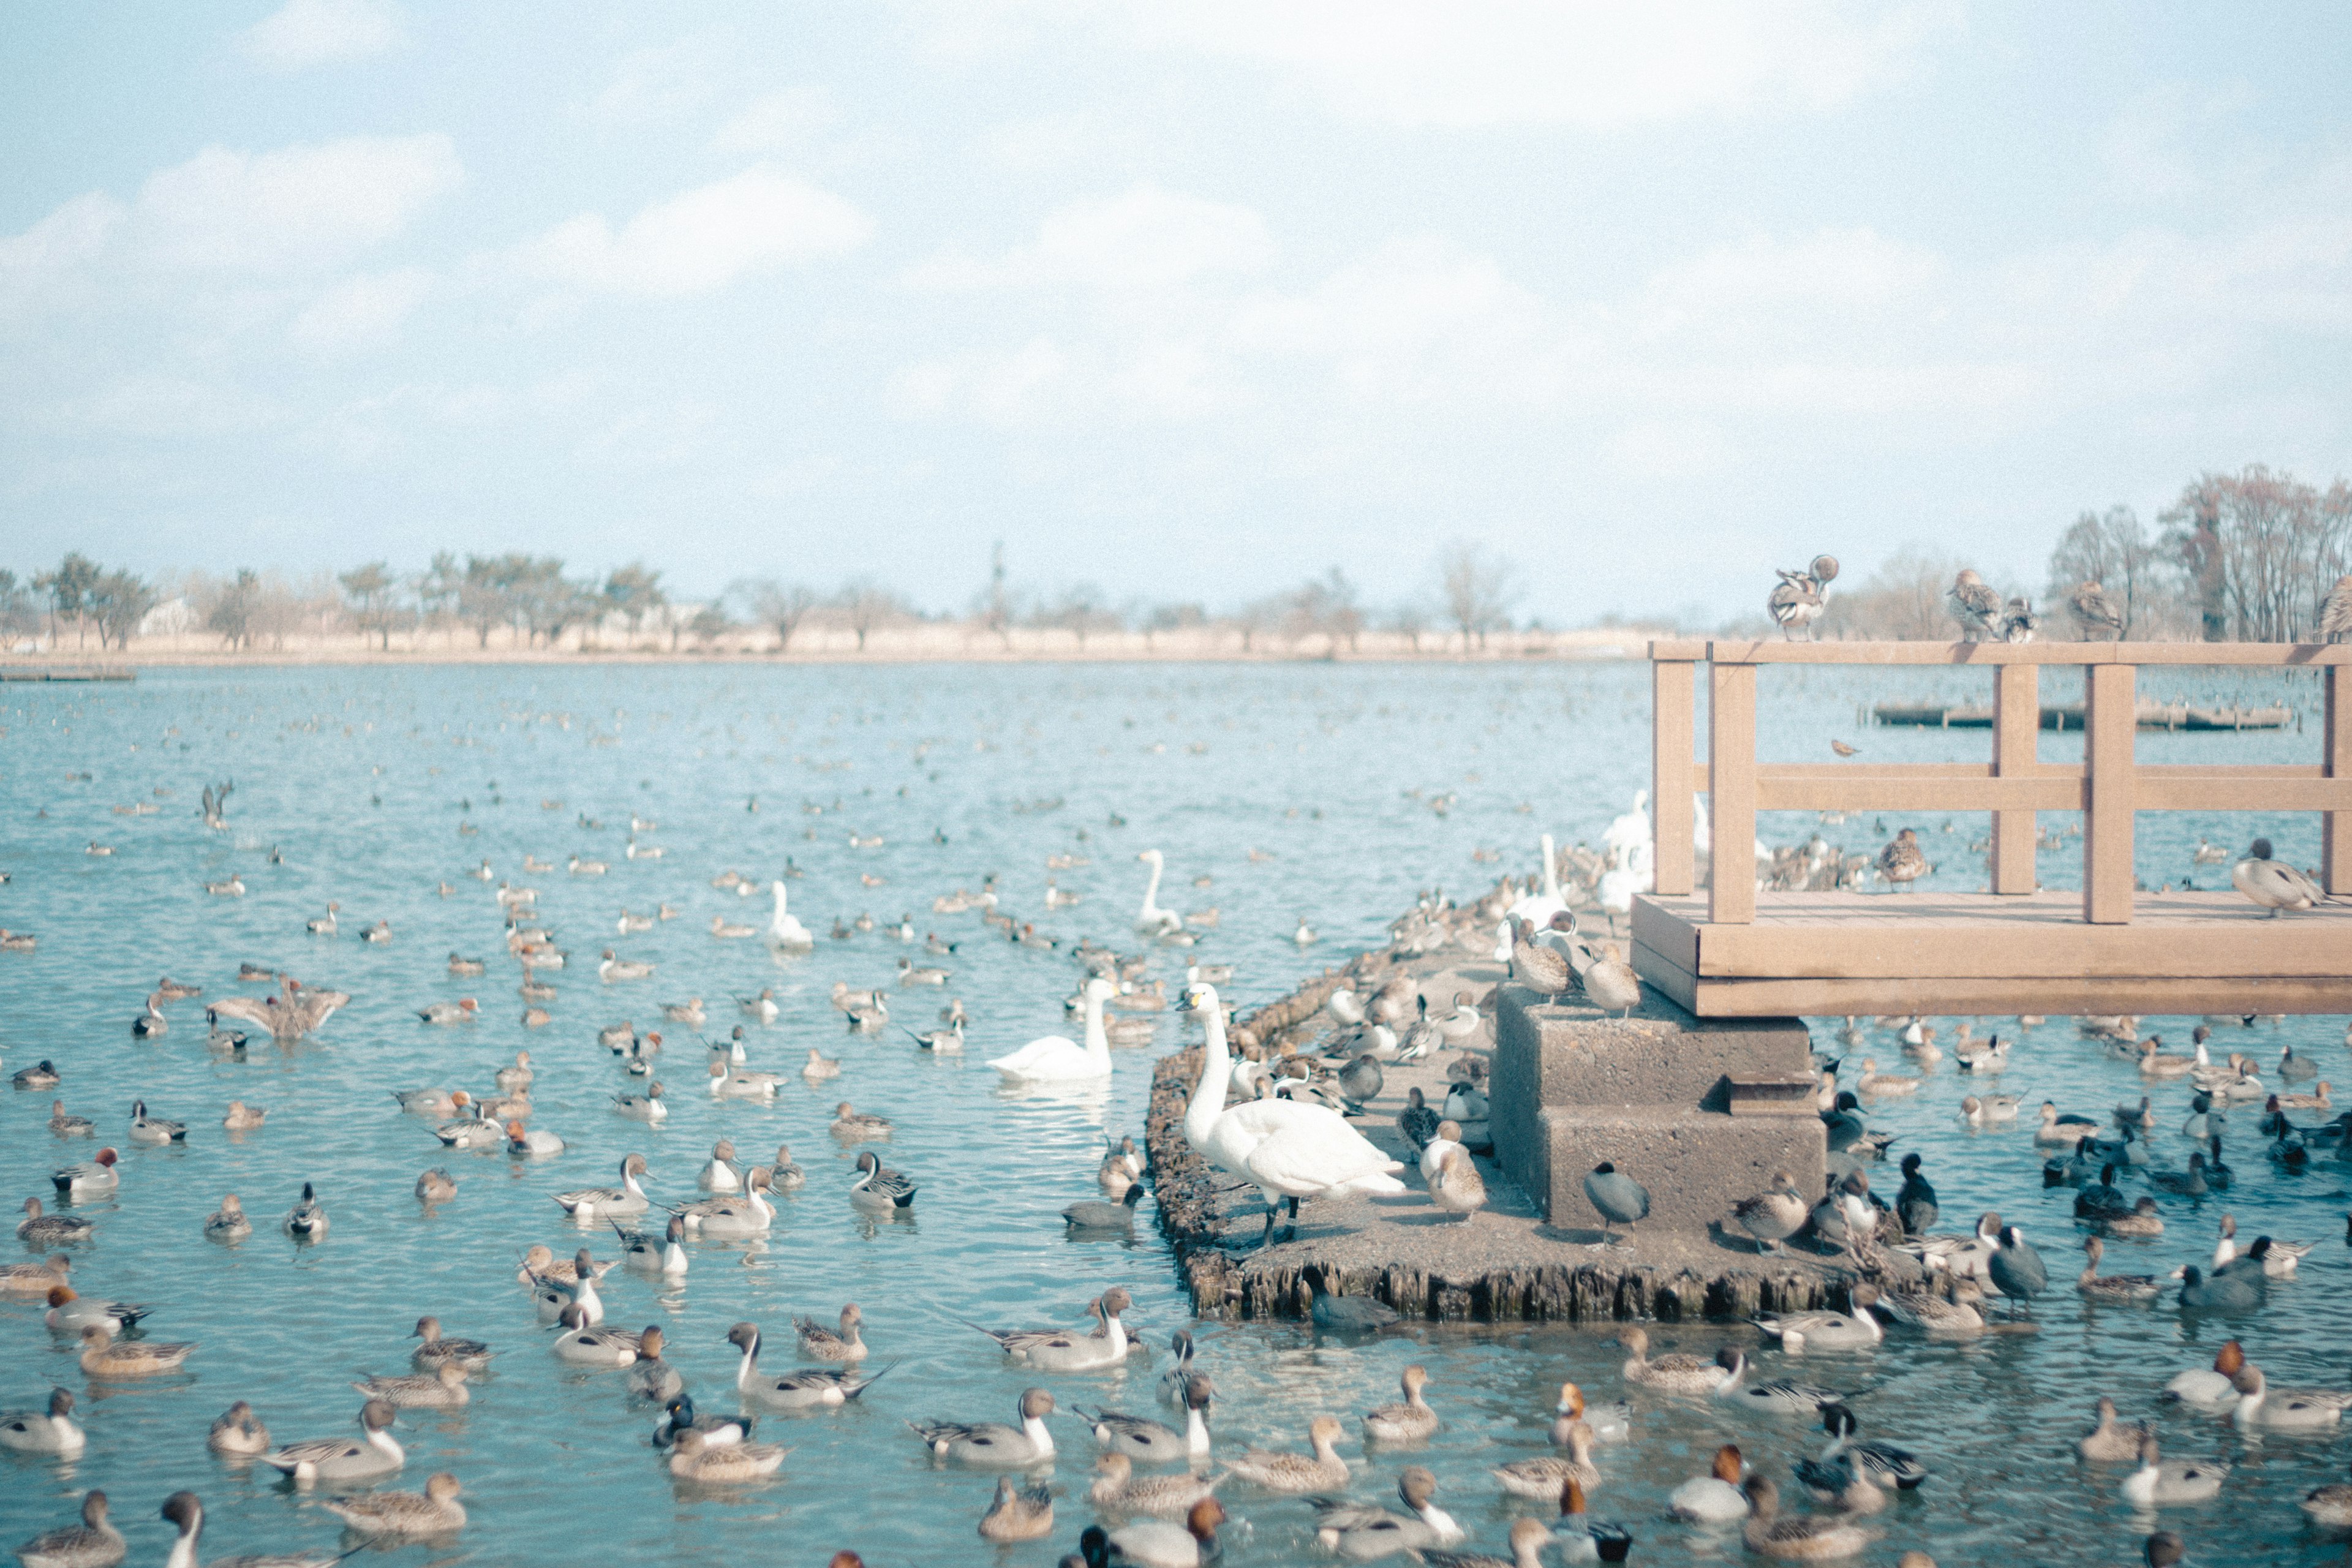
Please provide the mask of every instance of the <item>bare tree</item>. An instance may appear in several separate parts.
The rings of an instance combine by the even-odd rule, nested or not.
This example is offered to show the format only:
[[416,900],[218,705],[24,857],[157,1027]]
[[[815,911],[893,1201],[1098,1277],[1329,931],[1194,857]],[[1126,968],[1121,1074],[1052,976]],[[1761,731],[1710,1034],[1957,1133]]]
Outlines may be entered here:
[[914,617],[912,608],[901,595],[867,575],[851,578],[835,595],[835,604],[856,637],[858,651],[864,651],[871,631]]
[[57,569],[33,576],[33,589],[49,599],[52,608],[51,642],[56,642],[56,617],[70,616],[78,633],[78,647],[86,639],[87,600],[101,574],[98,564],[75,551],[65,555]]
[[258,574],[249,568],[241,568],[229,579],[210,586],[199,604],[206,628],[221,636],[229,650],[250,649],[262,584]]
[[1256,638],[1279,627],[1286,618],[1286,607],[1278,596],[1247,601],[1232,615],[1231,623],[1241,635],[1243,652],[1253,652]]
[[772,577],[735,584],[728,593],[744,605],[753,619],[775,631],[779,638],[779,653],[787,653],[793,636],[815,611],[823,606],[824,597],[814,588],[799,583],[786,584]]
[[118,569],[100,574],[84,596],[87,612],[97,625],[102,651],[110,640],[118,649],[126,647],[129,639],[156,601],[155,592],[144,580],[126,570]]
[[397,585],[385,563],[379,561],[340,574],[338,578],[344,595],[354,609],[354,619],[363,635],[373,630],[381,636],[381,650],[389,652],[389,634],[394,619],[393,600]]
[[508,621],[514,613],[516,590],[529,568],[528,557],[510,553],[501,556],[467,556],[457,589],[457,616],[478,632],[478,647],[486,649],[492,631]]
[[606,607],[623,616],[632,643],[647,616],[668,602],[659,582],[663,574],[639,561],[610,571],[601,591]]
[[2160,516],[2167,539],[2196,585],[2202,631],[2207,640],[2298,641],[2315,626],[2328,591],[2352,558],[2352,490],[2340,480],[2328,492],[2257,464],[2235,475],[2207,473],[2187,487],[2179,501]]
[[714,602],[701,607],[686,624],[686,629],[695,639],[698,647],[706,649],[732,628],[732,622],[721,605]]
[[2149,536],[2133,510],[2119,504],[2102,513],[2084,510],[2061,538],[2052,554],[2047,593],[2051,602],[2061,604],[2085,581],[2100,584],[2124,614],[2123,638],[2147,634],[2173,623],[2179,593],[2179,553]]
[[1910,545],[1895,553],[1867,579],[1848,591],[1831,595],[1816,627],[1822,637],[1873,640],[1951,640],[1956,634],[1946,595],[1963,563]]
[[1408,599],[1392,607],[1387,617],[1387,624],[1390,630],[1407,638],[1412,649],[1416,655],[1423,651],[1423,637],[1430,631],[1431,618],[1427,606],[1417,599]]
[[1514,571],[1507,559],[1488,557],[1478,544],[1459,541],[1447,548],[1440,559],[1441,585],[1447,616],[1462,635],[1465,652],[1474,636],[1482,649],[1490,632],[1507,627],[1509,607],[1515,596]]
[[1209,625],[1209,617],[1203,606],[1197,603],[1160,605],[1133,612],[1129,618],[1144,634],[1147,650],[1154,648],[1156,637],[1163,633],[1195,629]]
[[1043,617],[1045,623],[1070,632],[1083,653],[1090,632],[1118,629],[1121,622],[1109,609],[1101,588],[1092,583],[1079,583],[1065,588]]

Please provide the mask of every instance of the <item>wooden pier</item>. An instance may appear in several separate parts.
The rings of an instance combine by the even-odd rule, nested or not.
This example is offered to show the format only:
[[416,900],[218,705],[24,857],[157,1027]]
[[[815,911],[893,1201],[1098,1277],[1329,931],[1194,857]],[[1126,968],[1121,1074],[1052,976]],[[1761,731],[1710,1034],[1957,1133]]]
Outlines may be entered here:
[[[2352,710],[2345,707],[2352,647],[2342,645],[1788,643],[1721,640],[1653,643],[1655,889],[1634,901],[1634,965],[1645,980],[1701,1017],[1864,1014],[2352,1013],[2352,904],[2272,917],[2235,893],[2142,894],[2133,881],[2135,821],[2138,811],[2319,812],[2324,830],[2319,879],[2331,895],[2352,894]],[[1990,761],[1979,763],[1760,763],[1757,757],[1757,668],[1767,664],[1985,665],[1995,677]],[[1752,876],[1716,875],[1696,893],[1694,793],[1706,795],[1714,846],[1751,845],[1759,810],[1873,811],[1903,826],[1900,814],[1986,811],[1993,819],[1988,893],[1759,893]],[[2326,720],[2314,763],[2257,765],[2143,765],[2135,759],[2139,668],[2186,664],[2322,670]],[[2051,763],[2038,758],[2040,667],[2085,667],[2084,762]],[[2045,893],[2036,882],[2037,811],[2084,813],[2083,891]],[[1693,755],[1700,666],[1708,686],[1707,760]]]
[[[2246,708],[2197,707],[2183,702],[2142,701],[2137,706],[2136,727],[2170,731],[2263,731],[2287,728],[2295,721],[2294,710],[2282,705]],[[1994,723],[1996,709],[1991,705],[1886,702],[1874,706],[1871,716],[1876,724],[1903,727],[1990,729]],[[2039,710],[2039,727],[2046,731],[2080,731],[2085,727],[2086,704],[2042,705]]]

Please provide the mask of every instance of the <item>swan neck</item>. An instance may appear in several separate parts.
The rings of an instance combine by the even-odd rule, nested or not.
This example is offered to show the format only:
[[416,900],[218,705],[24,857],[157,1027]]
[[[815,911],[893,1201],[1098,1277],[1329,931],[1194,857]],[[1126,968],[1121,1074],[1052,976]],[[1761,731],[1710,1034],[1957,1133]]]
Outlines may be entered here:
[[1231,1058],[1225,1037],[1221,1001],[1211,993],[1209,1016],[1205,1022],[1202,1070],[1186,1110],[1183,1128],[1188,1141],[1197,1148],[1205,1143],[1223,1109],[1224,1091],[1230,1080]]
[[1149,919],[1157,915],[1156,894],[1160,882],[1163,867],[1163,861],[1156,857],[1150,863],[1150,872],[1139,912],[1139,918]]
[[1098,1065],[1108,1067],[1110,1058],[1104,1016],[1104,1000],[1089,984],[1085,998],[1085,1047],[1089,1059]]
[[1546,897],[1555,904],[1562,904],[1562,900],[1557,874],[1555,847],[1551,835],[1543,835],[1540,840],[1543,860],[1543,885]]

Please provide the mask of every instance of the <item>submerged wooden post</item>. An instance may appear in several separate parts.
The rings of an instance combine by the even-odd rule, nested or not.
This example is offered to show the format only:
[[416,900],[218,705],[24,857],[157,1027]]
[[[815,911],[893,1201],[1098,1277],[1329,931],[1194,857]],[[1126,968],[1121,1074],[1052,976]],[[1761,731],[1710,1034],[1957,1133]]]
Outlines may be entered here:
[[1755,841],[1758,791],[1756,747],[1756,668],[1753,664],[1716,662],[1710,665],[1709,751],[1712,865],[1708,920],[1717,924],[1752,924],[1755,912],[1755,875],[1751,850]]
[[1694,731],[1696,663],[1705,645],[1660,641],[1652,645],[1654,698],[1653,788],[1654,891],[1659,895],[1687,896],[1696,886],[1694,836],[1695,786]]
[[[2327,665],[2324,672],[2325,710],[2323,770],[2330,779],[2352,777],[2352,712],[2345,711],[2347,681],[2352,681],[2344,664]],[[2326,892],[2338,895],[2352,892],[2352,813],[2333,811],[2323,813],[2322,872]]]
[[2128,924],[2132,921],[2134,896],[2134,836],[2136,804],[2135,748],[2137,717],[2135,666],[2104,662],[2086,668],[2085,770],[2088,796],[2084,827],[2084,919],[2091,924]]
[[[2000,778],[2023,777],[2036,771],[2040,721],[2038,666],[2018,662],[1996,667],[1993,770]],[[2007,809],[1992,812],[1992,891],[2000,895],[2026,895],[2035,891],[2038,817],[2032,810]]]

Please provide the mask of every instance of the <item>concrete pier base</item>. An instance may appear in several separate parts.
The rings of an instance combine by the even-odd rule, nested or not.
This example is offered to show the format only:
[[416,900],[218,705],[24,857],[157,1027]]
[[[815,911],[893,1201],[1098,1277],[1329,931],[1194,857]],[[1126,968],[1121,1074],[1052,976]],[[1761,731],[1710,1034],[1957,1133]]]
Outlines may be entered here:
[[1552,1003],[1517,984],[1504,984],[1494,992],[1495,1038],[1492,1130],[1497,1163],[1538,1203],[1554,1228],[1598,1227],[1601,1221],[1582,1191],[1585,1174],[1604,1160],[1641,1183],[1652,1196],[1648,1230],[1698,1232],[1730,1224],[1733,1203],[1766,1189],[1775,1171],[1788,1171],[1808,1199],[1822,1191],[1826,1169],[1825,1133],[1810,1097],[1800,1090],[1811,1078],[1809,1036],[1800,1019],[1700,1019],[1653,993],[1629,1020],[1612,1017],[1579,1002]]

